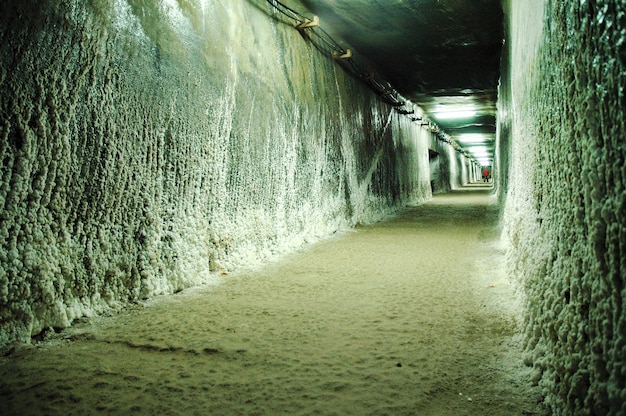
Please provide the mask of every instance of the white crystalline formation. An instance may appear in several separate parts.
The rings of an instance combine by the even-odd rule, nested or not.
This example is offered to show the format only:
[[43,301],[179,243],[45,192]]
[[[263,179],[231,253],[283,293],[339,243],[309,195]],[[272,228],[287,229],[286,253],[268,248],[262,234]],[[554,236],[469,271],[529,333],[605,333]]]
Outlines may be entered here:
[[[126,1],[88,3],[77,1],[16,2],[1,19],[0,72],[1,113],[0,254],[0,344],[26,339],[47,327],[66,327],[75,318],[92,315],[128,302],[209,282],[221,271],[253,266],[269,257],[354,224],[375,221],[409,203],[421,202],[431,196],[428,163],[429,133],[396,112],[309,45],[291,26],[270,19],[264,12],[243,2],[215,1],[181,11],[175,3],[146,5],[141,9]],[[443,178],[441,183],[464,182],[458,178]],[[456,163],[452,157],[441,163]]]

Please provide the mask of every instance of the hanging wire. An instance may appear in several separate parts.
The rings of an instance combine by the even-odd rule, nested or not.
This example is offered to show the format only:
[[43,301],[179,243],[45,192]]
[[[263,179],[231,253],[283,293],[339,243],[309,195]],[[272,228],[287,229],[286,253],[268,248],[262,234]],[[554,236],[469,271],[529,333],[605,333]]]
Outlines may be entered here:
[[[436,124],[429,120],[423,120],[424,115],[415,117],[412,103],[404,98],[389,82],[382,80],[377,80],[374,75],[364,72],[351,57],[335,59],[344,70],[367,85],[386,103],[396,108],[398,113],[407,116],[414,122],[418,122],[432,132],[436,139],[451,146],[458,152],[466,155],[461,147],[443,130]],[[311,22],[311,20],[277,0],[265,0],[275,10],[289,20],[303,35],[308,37],[313,46],[321,52],[333,58],[340,57],[349,51],[343,48],[325,31],[320,26],[306,27],[297,27]]]
[[[367,85],[388,104],[395,107],[409,106],[410,103],[405,99],[386,81],[379,81],[372,75],[367,73],[361,69],[354,59],[349,57],[345,58],[337,59],[338,64],[347,72]],[[343,48],[337,41],[324,30],[320,26],[299,29],[303,35],[306,35],[316,49],[329,56],[335,58],[347,54],[348,50]],[[287,6],[278,0],[266,0],[274,9],[285,17],[295,26],[311,22],[308,18]]]
[[296,22],[300,23],[305,21],[307,18],[277,0],[266,0],[271,5],[278,11],[287,17]]

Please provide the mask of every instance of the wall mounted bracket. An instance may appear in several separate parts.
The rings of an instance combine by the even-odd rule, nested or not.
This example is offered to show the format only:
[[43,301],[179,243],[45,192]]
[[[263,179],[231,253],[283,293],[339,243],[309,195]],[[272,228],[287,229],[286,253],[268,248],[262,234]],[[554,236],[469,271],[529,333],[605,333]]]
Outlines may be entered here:
[[307,28],[318,27],[319,25],[319,18],[318,16],[314,16],[312,21],[308,19],[305,21],[297,25],[296,27],[298,30],[302,30]]
[[333,53],[333,57],[336,59],[347,59],[351,57],[352,57],[352,53],[351,49],[348,48],[345,53],[341,54],[338,52],[334,51]]

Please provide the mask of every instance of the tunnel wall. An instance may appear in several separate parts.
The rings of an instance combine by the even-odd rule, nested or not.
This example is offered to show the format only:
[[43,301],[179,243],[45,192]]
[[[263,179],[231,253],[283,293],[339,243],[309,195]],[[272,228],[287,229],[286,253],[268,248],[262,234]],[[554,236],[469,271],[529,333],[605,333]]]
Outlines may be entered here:
[[456,151],[452,146],[446,146],[445,152],[446,150],[450,164],[449,170],[450,172],[449,177],[451,190],[455,190],[460,189],[464,186],[473,181],[473,175],[472,173],[473,169],[471,160],[466,157],[461,153]]
[[88,316],[159,294],[170,294],[195,285],[214,282],[229,271],[253,267],[266,259],[355,224],[376,221],[409,203],[418,203],[431,197],[428,162],[430,133],[392,109],[309,43],[262,0],[160,1],[13,0],[0,5],[1,182],[0,187],[0,345],[27,338],[47,327],[66,327],[77,317]]
[[508,268],[525,292],[527,311],[525,331],[528,364],[534,366],[536,378],[554,415],[625,415],[626,411],[626,163],[624,100],[626,78],[626,4],[618,1],[599,1],[569,2],[536,0],[509,3],[509,82],[499,109],[505,113],[502,130],[511,130],[509,181],[504,215],[507,239],[510,244]]
[[453,149],[450,145],[439,139],[433,134],[430,139],[429,150],[430,158],[429,162],[430,166],[430,175],[432,190],[434,194],[445,193],[452,190],[452,182],[459,181],[452,173],[456,171],[456,160],[453,156],[454,154]]

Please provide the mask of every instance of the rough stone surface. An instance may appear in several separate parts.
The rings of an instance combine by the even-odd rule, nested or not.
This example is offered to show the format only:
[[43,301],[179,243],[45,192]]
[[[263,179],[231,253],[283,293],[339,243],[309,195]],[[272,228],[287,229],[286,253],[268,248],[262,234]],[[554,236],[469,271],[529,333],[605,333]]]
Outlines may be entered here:
[[457,168],[461,162],[457,158],[458,153],[453,147],[442,141],[438,140],[434,136],[430,138],[429,152],[429,165],[432,194],[448,192],[459,187],[459,183],[465,184],[473,180],[468,177],[462,177]]
[[14,0],[0,5],[0,159],[0,344],[26,339],[48,327],[67,327],[75,318],[96,314],[133,301],[219,280],[219,274],[253,265],[354,224],[376,221],[404,206],[431,198],[428,152],[431,133],[397,113],[314,48],[263,1],[145,1]]
[[511,3],[508,8],[510,20],[510,83],[501,103],[501,114],[508,114],[501,131],[510,133],[510,179],[505,214],[505,222],[510,245],[509,270],[524,288],[528,312],[526,330],[528,361],[536,369],[536,379],[555,415],[626,415],[626,223],[626,159],[624,105],[624,87],[626,80],[626,3],[619,1],[589,1],[571,2],[537,0]]

